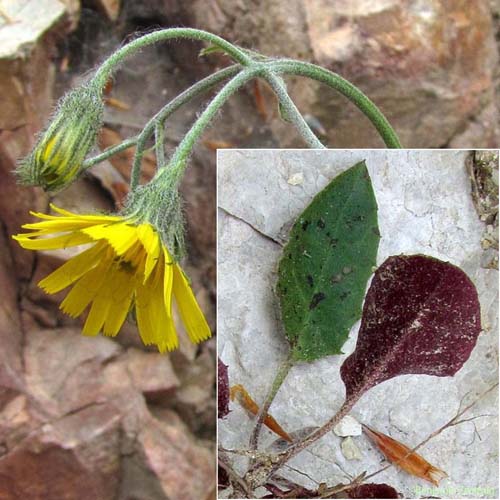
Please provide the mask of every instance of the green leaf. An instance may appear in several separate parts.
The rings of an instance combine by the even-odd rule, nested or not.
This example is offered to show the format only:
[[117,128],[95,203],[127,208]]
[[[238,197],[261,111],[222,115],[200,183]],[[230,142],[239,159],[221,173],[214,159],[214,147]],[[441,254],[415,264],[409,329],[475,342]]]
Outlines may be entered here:
[[339,175],[322,191],[317,195],[295,222],[279,265],[277,288],[286,335],[291,344],[293,359],[309,361],[333,354],[342,354],[341,349],[353,324],[359,319],[367,282],[373,271],[380,237],[377,220],[377,205],[370,178],[364,160]]

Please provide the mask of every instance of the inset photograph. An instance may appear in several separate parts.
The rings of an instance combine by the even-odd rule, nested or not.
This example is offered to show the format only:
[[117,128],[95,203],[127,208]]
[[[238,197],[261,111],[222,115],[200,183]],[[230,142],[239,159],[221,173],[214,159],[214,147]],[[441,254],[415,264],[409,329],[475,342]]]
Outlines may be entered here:
[[496,498],[498,494],[498,152],[485,150],[219,150],[218,155],[218,436],[219,458],[218,488],[220,498]]

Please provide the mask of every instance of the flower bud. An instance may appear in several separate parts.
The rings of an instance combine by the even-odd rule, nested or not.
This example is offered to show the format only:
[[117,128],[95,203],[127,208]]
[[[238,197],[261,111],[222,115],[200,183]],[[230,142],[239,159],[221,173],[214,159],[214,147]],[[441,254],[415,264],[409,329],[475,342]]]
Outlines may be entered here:
[[85,158],[95,143],[98,132],[101,126],[104,106],[99,88],[91,85],[85,85],[71,91],[62,98],[55,114],[47,129],[41,134],[31,154],[21,161],[16,171],[19,180],[22,184],[40,186],[49,191],[57,191],[72,183],[83,171],[82,166]]

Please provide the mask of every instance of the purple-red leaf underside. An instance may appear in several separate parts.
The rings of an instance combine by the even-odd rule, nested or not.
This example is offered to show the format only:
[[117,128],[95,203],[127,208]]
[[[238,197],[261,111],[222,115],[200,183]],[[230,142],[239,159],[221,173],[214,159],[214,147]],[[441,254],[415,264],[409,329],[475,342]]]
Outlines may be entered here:
[[463,271],[455,266],[437,259],[421,255],[389,257],[376,271],[365,300],[356,349],[344,362],[341,368],[341,375],[346,387],[346,399],[356,400],[368,389],[384,381],[403,374],[424,374],[438,376],[453,376],[462,366],[469,357],[481,330],[479,301],[475,286]]
[[222,467],[218,466],[218,472],[217,479],[218,489],[224,489],[230,486],[230,482],[229,477],[227,473]]
[[229,390],[228,371],[228,367],[218,357],[218,389],[217,393],[218,399],[218,418],[220,419],[225,417],[229,412]]
[[357,499],[386,499],[399,498],[398,492],[392,486],[382,483],[380,484],[370,483],[368,484],[362,484],[347,490],[348,498]]

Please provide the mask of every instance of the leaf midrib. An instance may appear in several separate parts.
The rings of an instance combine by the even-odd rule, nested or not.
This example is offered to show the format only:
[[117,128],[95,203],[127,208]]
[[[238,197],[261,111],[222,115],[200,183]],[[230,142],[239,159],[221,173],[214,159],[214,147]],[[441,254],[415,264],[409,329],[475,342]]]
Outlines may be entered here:
[[[396,348],[400,343],[401,341],[405,339],[410,325],[415,321],[423,308],[431,298],[434,298],[436,291],[438,287],[444,279],[442,275],[435,285],[431,293],[427,296],[419,310],[412,318],[405,322],[401,329],[403,332],[402,336],[399,338],[398,343],[393,345],[387,352],[385,356],[380,357],[378,362],[370,365],[374,367],[374,369],[368,372],[368,375],[373,374],[377,374],[382,371],[384,366],[395,357],[396,352]],[[371,386],[367,389],[363,389],[367,385],[366,381],[371,377],[365,376],[363,379],[363,383],[358,393],[362,394],[370,388],[375,386]],[[382,382],[378,382],[374,385],[377,385]],[[400,376],[398,375],[389,378],[393,378],[396,376]]]
[[[347,207],[351,205],[351,202],[355,193],[358,194],[359,190],[364,187],[364,183],[359,184],[359,180],[362,175],[363,170],[367,171],[365,165],[364,169],[360,168],[357,176],[352,179],[351,185],[354,185],[354,189],[351,190],[343,206],[342,206],[340,215],[337,219],[333,230],[334,236],[337,236],[339,231],[339,226],[345,218]],[[296,273],[295,268],[293,268],[292,274],[301,294],[305,311],[304,318],[302,321],[302,328],[297,333],[297,338],[310,324],[311,313],[307,313],[308,298],[305,295],[305,287],[303,287]],[[326,256],[321,265],[321,271],[314,287],[312,296],[314,296],[319,290],[317,283],[322,282],[324,277],[323,271],[335,256],[335,251]],[[362,241],[370,235],[368,230],[358,242]]]

